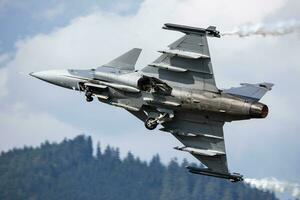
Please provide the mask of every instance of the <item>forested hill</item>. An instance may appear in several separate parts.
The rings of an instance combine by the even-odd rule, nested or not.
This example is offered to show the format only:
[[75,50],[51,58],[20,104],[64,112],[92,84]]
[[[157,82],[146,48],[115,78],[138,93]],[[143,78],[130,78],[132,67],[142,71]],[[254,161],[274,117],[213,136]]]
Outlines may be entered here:
[[125,159],[120,160],[118,150],[108,147],[102,152],[98,146],[96,156],[93,156],[92,141],[90,137],[79,136],[72,140],[65,140],[58,144],[43,143],[40,147],[36,148],[26,147],[22,149],[16,149],[0,154],[0,200],[26,199],[31,200],[39,199],[43,200],[54,199],[74,200],[78,199],[91,200],[95,199],[112,200],[118,199],[123,200],[178,200],[182,200],[186,199],[191,200],[217,200],[222,199],[226,200],[237,199],[269,200],[276,199],[273,194],[255,189],[241,183],[232,183],[228,181],[196,175],[189,174],[185,168],[188,163],[179,164],[175,161],[171,161],[168,166],[164,166],[160,161],[159,156],[154,156],[150,163],[143,162],[129,153]]

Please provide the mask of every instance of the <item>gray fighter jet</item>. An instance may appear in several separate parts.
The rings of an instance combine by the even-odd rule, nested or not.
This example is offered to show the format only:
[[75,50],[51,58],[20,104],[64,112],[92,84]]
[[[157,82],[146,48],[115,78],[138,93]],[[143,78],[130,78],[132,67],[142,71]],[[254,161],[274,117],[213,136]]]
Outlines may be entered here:
[[223,130],[223,123],[254,118],[265,118],[268,113],[268,106],[258,102],[267,91],[271,90],[273,83],[262,83],[254,84],[244,83],[239,87],[221,90],[216,87],[207,40],[207,36],[220,38],[220,32],[211,26],[205,29],[174,24],[165,24],[163,28],[168,30],[179,31],[186,34],[173,43],[166,49],[159,51],[162,55],[156,60],[141,70],[136,70],[135,65],[142,49],[135,48],[106,64],[95,69],[79,70],[74,69],[62,70],[54,70],[30,73],[31,76],[62,87],[84,92],[88,103],[95,98],[101,102],[123,108],[144,122],[146,129],[154,130],[159,124],[161,131],[169,132],[179,140],[184,146],[174,148],[177,150],[188,152],[198,159],[206,167],[187,166],[188,171],[192,173],[228,179],[234,182],[243,180],[243,176],[236,173],[230,173],[228,169],[226,155]]

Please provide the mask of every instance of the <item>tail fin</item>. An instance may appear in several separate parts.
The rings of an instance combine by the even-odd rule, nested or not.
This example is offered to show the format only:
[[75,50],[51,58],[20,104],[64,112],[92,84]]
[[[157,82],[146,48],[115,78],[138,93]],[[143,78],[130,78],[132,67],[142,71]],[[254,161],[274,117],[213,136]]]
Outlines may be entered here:
[[136,48],[134,48],[124,54],[120,56],[108,63],[103,66],[105,66],[117,68],[123,70],[134,71],[135,69],[135,65],[137,61],[142,50],[143,49]]
[[247,99],[247,100],[255,102],[259,101],[266,93],[267,92],[271,90],[274,85],[275,84],[269,83],[265,83],[252,84],[246,83],[241,83],[241,87],[237,87],[224,90],[222,91],[224,92],[228,94],[229,94]]

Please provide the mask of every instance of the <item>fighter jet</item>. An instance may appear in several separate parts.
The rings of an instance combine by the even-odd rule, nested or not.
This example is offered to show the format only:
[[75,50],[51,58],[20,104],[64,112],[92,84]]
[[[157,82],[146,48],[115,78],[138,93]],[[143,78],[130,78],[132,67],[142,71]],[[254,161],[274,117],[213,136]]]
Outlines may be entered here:
[[258,101],[264,96],[266,92],[272,89],[273,84],[264,82],[256,84],[244,83],[240,86],[222,90],[218,89],[216,85],[208,46],[207,37],[220,37],[220,32],[216,30],[216,27],[200,28],[167,23],[162,29],[177,31],[184,33],[182,37],[173,43],[166,49],[160,50],[161,56],[141,70],[135,70],[135,64],[141,52],[140,48],[135,48],[106,64],[98,68],[82,70],[74,69],[45,71],[30,73],[30,75],[47,82],[66,88],[84,92],[87,103],[97,99],[103,103],[123,108],[144,122],[145,127],[151,131],[159,125],[161,131],[169,132],[184,145],[173,149],[190,153],[203,164],[198,166],[187,166],[187,170],[192,173],[228,179],[233,182],[242,181],[244,177],[237,173],[230,173],[228,169],[224,139],[223,128],[224,123],[255,118],[265,118],[268,114],[268,106]]

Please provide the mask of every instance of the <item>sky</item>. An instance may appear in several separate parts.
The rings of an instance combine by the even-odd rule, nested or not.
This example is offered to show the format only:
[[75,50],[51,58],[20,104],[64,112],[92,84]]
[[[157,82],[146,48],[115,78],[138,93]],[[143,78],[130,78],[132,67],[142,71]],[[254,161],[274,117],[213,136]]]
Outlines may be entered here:
[[[5,151],[12,148],[39,144],[45,140],[56,141],[82,134],[90,135],[103,146],[108,145],[119,147],[123,156],[129,151],[147,161],[158,152],[165,163],[176,156],[180,159],[186,158],[190,161],[197,162],[189,153],[175,151],[172,147],[181,146],[179,142],[169,134],[163,132],[146,130],[143,123],[126,111],[97,102],[86,103],[83,94],[51,85],[28,76],[29,72],[42,70],[76,68],[83,69],[94,68],[102,65],[130,49],[136,47],[144,49],[137,64],[137,70],[159,57],[157,50],[164,48],[183,34],[160,29],[167,22],[203,27],[214,25],[221,31],[227,31],[237,26],[249,23],[269,23],[287,20],[299,20],[300,1],[296,0],[227,0],[222,2],[215,0],[208,1],[200,0],[121,0],[89,0],[85,1],[55,0],[44,2],[33,0],[0,0],[0,150]],[[231,37],[209,38],[210,49],[217,85],[220,89],[235,86],[242,82],[256,83],[263,82],[271,82],[276,85],[261,101],[270,107],[269,116],[265,119],[227,123],[224,128],[229,169],[233,172],[238,172],[252,178],[275,177],[286,181],[300,182],[300,158],[299,109],[300,68],[299,64],[300,42],[300,34],[291,34],[279,37],[265,37],[257,36],[245,38]]]

